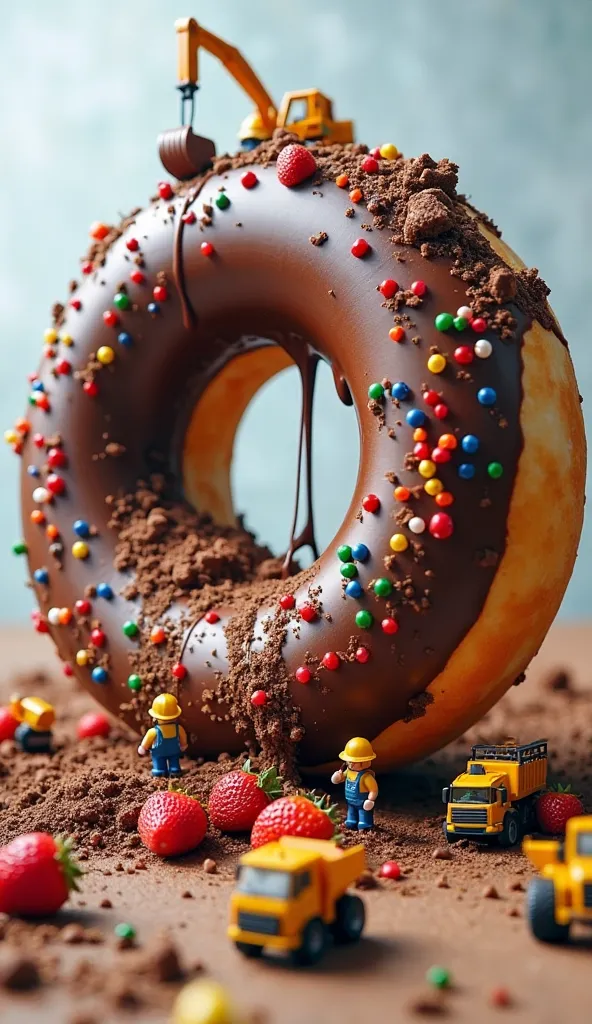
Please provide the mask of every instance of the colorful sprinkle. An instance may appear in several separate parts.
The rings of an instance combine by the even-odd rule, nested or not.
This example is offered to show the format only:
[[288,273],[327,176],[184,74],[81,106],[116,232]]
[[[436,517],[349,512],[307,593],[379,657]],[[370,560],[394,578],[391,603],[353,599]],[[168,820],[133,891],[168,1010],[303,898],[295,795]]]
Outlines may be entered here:
[[250,169],[242,174],[240,180],[242,185],[245,189],[249,190],[253,188],[257,185],[258,181],[257,175]]
[[434,965],[427,970],[426,979],[428,983],[439,989],[450,987],[451,981],[451,975],[448,969],[444,967]]
[[399,626],[397,622],[393,617],[387,617],[382,620],[381,625],[383,632],[388,635],[393,635],[398,632]]
[[420,517],[415,516],[411,518],[407,524],[408,527],[411,532],[417,535],[421,534],[425,531],[426,525],[425,521]]
[[382,158],[391,161],[395,160],[399,154],[399,150],[394,144],[390,143],[386,143],[380,146],[380,154]]
[[336,185],[340,188],[345,189],[349,183],[349,177],[345,174],[339,174],[335,180]]
[[365,609],[362,609],[356,613],[355,620],[356,626],[361,629],[369,629],[373,624],[374,618],[371,612]]
[[481,359],[486,359],[491,356],[493,349],[492,343],[485,339],[479,339],[474,346],[474,352],[477,357]]
[[73,532],[79,537],[83,538],[87,538],[90,534],[90,526],[88,522],[80,519],[73,522]]
[[85,649],[80,649],[76,654],[75,660],[78,666],[83,667],[87,665],[90,659],[90,653]]
[[217,196],[215,200],[215,204],[219,210],[225,210],[231,205],[231,201],[225,192],[220,192]]
[[127,332],[121,332],[118,336],[118,341],[122,346],[127,347],[131,347],[133,340],[131,335]]
[[162,626],[154,626],[150,633],[150,640],[154,645],[159,645],[165,642],[167,638],[165,630]]
[[201,254],[205,257],[210,257],[215,253],[214,247],[212,243],[208,241],[201,242],[200,248]]
[[427,440],[428,435],[426,430],[420,427],[415,429],[413,433],[413,440],[417,442]]
[[108,226],[101,222],[96,221],[91,224],[89,231],[90,237],[98,241],[104,240],[109,233],[110,230]]
[[477,393],[477,398],[479,403],[484,406],[489,407],[494,405],[497,399],[497,395],[495,389],[488,387],[480,389]]
[[452,434],[444,434],[439,437],[438,443],[438,447],[450,450],[455,450],[458,443],[456,437]]
[[53,607],[48,610],[47,615],[47,620],[51,625],[56,626],[60,624],[60,611],[58,607]]
[[370,651],[365,646],[361,646],[356,649],[354,657],[358,663],[363,664],[368,662],[370,658]]
[[295,606],[295,597],[291,594],[285,594],[280,597],[279,602],[281,608],[285,611],[292,610]]
[[100,628],[96,628],[91,631],[90,636],[90,640],[93,646],[101,648],[105,645],[106,641],[106,634]]
[[429,525],[430,532],[435,538],[440,540],[447,539],[452,535],[454,528],[454,524],[452,518],[446,513],[439,512],[435,514],[431,519]]
[[371,247],[365,238],[358,238],[353,244],[350,251],[353,256],[357,258],[363,258],[371,251]]
[[451,455],[450,450],[445,448],[435,447],[432,451],[431,455],[432,461],[438,465],[447,463],[451,460]]
[[405,333],[404,329],[400,326],[395,326],[389,330],[389,336],[392,341],[399,343],[403,341],[405,337]]
[[436,504],[440,507],[446,507],[454,503],[454,497],[451,493],[446,491],[443,491],[436,495],[435,500]]
[[106,326],[111,327],[115,327],[119,322],[119,318],[116,312],[112,310],[106,310],[103,314],[103,320]]
[[430,446],[424,441],[415,444],[413,451],[413,455],[418,459],[421,460],[429,458],[430,454]]
[[399,553],[405,551],[409,546],[409,542],[404,534],[399,533],[391,536],[389,543],[392,550]]
[[475,474],[475,468],[473,464],[463,463],[458,466],[458,474],[460,478],[466,480],[470,480],[474,478]]
[[362,191],[358,188],[353,188],[349,193],[349,197],[350,201],[356,204],[362,200],[363,196]]
[[83,385],[83,392],[90,397],[96,397],[99,391],[98,386],[94,380],[89,381],[85,381]]
[[304,685],[308,684],[312,678],[312,674],[309,669],[305,666],[301,666],[296,669],[295,673],[295,677],[298,682]]
[[446,367],[447,363],[445,356],[440,353],[433,353],[428,359],[427,364],[427,368],[431,373],[438,374],[442,373]]
[[384,388],[382,384],[378,382],[374,382],[369,386],[368,391],[368,397],[373,400],[381,400],[384,396]]
[[366,173],[373,174],[378,172],[379,168],[379,164],[377,160],[371,155],[366,155],[363,159],[361,163],[361,170]]
[[163,285],[156,285],[153,289],[153,298],[159,303],[167,301],[169,297],[169,293],[167,287]]
[[471,325],[472,330],[476,333],[483,333],[487,328],[487,323],[484,318],[480,317],[476,317],[471,321]]
[[463,451],[468,454],[475,454],[479,450],[480,444],[479,439],[475,435],[467,434],[461,439],[461,446]]
[[46,480],[46,486],[50,493],[55,496],[63,495],[66,489],[66,483],[63,477],[56,474],[50,474]]
[[96,592],[98,597],[106,600],[112,600],[114,596],[114,593],[110,585],[106,583],[99,583],[96,588]]
[[455,329],[460,332],[466,329],[469,325],[469,321],[463,317],[458,316],[453,319],[453,324]]
[[139,243],[136,238],[132,237],[126,241],[126,248],[131,252],[138,251],[139,247]]
[[220,615],[214,610],[210,610],[204,614],[204,618],[207,623],[211,625],[215,624],[220,621]]
[[12,546],[12,553],[15,555],[22,555],[27,554],[28,550],[27,544],[23,541],[16,541]]
[[403,486],[399,486],[395,488],[393,493],[396,500],[400,502],[405,502],[409,500],[411,493],[407,487]]
[[423,280],[418,280],[413,282],[412,283],[410,289],[416,297],[422,297],[426,294],[427,290],[427,286]]
[[437,330],[443,332],[448,330],[453,327],[454,319],[452,315],[448,313],[440,313],[435,317],[434,324]]
[[422,410],[414,408],[408,411],[406,415],[406,422],[413,427],[421,427],[426,421],[426,415]]
[[52,501],[52,496],[48,489],[44,487],[38,487],[33,490],[32,497],[34,502],[39,504],[48,503]]
[[440,401],[439,393],[432,389],[423,392],[422,397],[425,403],[431,407],[435,407]]
[[367,546],[362,543],[358,543],[352,547],[351,554],[354,560],[360,562],[364,562],[369,558],[370,552]]
[[159,196],[164,200],[172,199],[173,193],[172,185],[168,182],[162,181],[158,183],[158,190]]
[[374,593],[379,597],[385,597],[390,595],[392,591],[392,583],[386,578],[379,578],[374,582],[373,587]]
[[[147,306],[148,313],[152,316],[157,316],[160,312],[160,307],[159,303],[155,302],[150,302]],[[205,245],[210,243],[202,243]]]
[[357,579],[349,582],[345,589],[345,594],[349,597],[354,599],[358,599],[362,595],[363,591],[362,587]]
[[370,493],[363,498],[362,502],[362,506],[364,510],[370,513],[377,513],[381,506],[380,500],[377,495]]
[[142,271],[135,267],[130,273],[130,280],[134,283],[140,285],[144,283],[146,279],[145,275]]
[[489,464],[487,470],[489,477],[493,479],[499,479],[503,474],[503,467],[501,463],[494,461]]
[[341,665],[341,661],[337,653],[332,651],[329,651],[323,656],[322,661],[322,666],[330,671],[334,671],[338,669]]
[[337,555],[341,562],[352,562],[352,548],[348,545],[341,545],[337,550]]
[[397,292],[399,288],[398,282],[393,279],[384,279],[379,286],[379,290],[386,299],[392,299]]
[[183,214],[181,219],[184,224],[189,225],[195,224],[197,219],[194,210],[190,210]]
[[128,295],[124,292],[119,292],[115,294],[113,300],[113,304],[121,311],[126,310],[131,306],[131,301]]
[[474,358],[474,350],[470,347],[466,345],[462,345],[457,347],[454,352],[454,357],[457,362],[462,365],[468,365],[472,363]]
[[465,305],[458,308],[456,316],[462,318],[469,322],[473,320],[473,313],[470,307]]
[[34,571],[33,576],[34,579],[38,584],[45,585],[49,582],[49,574],[47,568],[41,568]]
[[88,545],[83,541],[76,541],[72,546],[72,555],[77,559],[82,560],[86,559],[89,555],[90,551]]
[[129,675],[127,680],[127,684],[128,688],[135,692],[139,691],[142,687],[142,681],[139,675],[134,673]]
[[340,572],[343,577],[350,580],[355,578],[358,574],[358,570],[353,562],[348,562],[340,565]]
[[108,681],[108,674],[105,668],[97,666],[92,669],[91,678],[94,683],[102,684]]
[[433,477],[437,473],[437,468],[434,462],[430,459],[425,459],[420,461],[418,468],[420,475],[426,479]]
[[399,865],[396,861],[390,860],[383,863],[380,867],[378,872],[379,876],[387,879],[396,880],[400,879],[401,875],[401,869]]
[[177,680],[181,681],[186,678],[188,673],[186,668],[183,664],[179,663],[175,663],[171,669],[171,673],[173,677]]
[[300,615],[303,620],[310,623],[316,620],[318,616],[318,613],[315,607],[310,604],[302,604],[298,610]]
[[30,521],[36,525],[42,525],[46,522],[46,518],[44,514],[41,510],[35,509],[30,514]]
[[80,616],[85,616],[89,614],[91,610],[91,602],[87,599],[80,599],[75,602],[75,610]]
[[427,480],[424,486],[424,490],[429,496],[434,497],[438,494],[444,490],[444,486],[440,479],[434,477],[428,480]]
[[407,399],[411,395],[411,390],[405,382],[399,381],[394,383],[391,389],[391,393],[392,397],[400,401]]

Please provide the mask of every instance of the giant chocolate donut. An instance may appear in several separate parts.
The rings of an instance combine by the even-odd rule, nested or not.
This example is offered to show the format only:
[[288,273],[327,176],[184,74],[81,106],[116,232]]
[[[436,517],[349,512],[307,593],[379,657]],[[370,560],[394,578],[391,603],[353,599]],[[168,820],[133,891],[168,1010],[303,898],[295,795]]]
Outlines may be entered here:
[[[365,147],[318,148],[316,175],[292,189],[278,181],[275,158],[291,137],[279,136],[253,153],[218,162],[204,178],[167,190],[95,245],[67,307],[57,307],[46,354],[34,383],[29,433],[21,423],[22,500],[31,574],[41,608],[38,628],[49,629],[61,656],[96,699],[137,728],[155,691],[176,688],[195,752],[205,756],[240,750],[252,735],[281,761],[296,741],[303,766],[331,761],[350,735],[365,735],[376,745],[381,770],[427,753],[458,734],[487,709],[526,668],[556,613],[572,569],[582,522],[585,445],[578,393],[568,349],[548,307],[544,285],[500,241],[491,225],[455,195],[455,166],[429,159],[364,162]],[[192,595],[174,601],[162,616],[167,642],[150,645],[150,622],[129,571],[114,568],[117,534],[109,525],[115,497],[136,492],[138,482],[156,471],[165,473],[167,501],[184,496],[220,523],[234,523],[227,475],[234,434],[244,408],[261,383],[292,360],[300,367],[309,403],[317,356],[331,364],[340,398],[355,405],[360,429],[360,466],[353,499],[335,538],[309,571],[253,589],[227,584],[228,603],[191,614]],[[470,306],[473,322],[448,326],[436,316]],[[346,596],[342,568],[361,583],[361,597]],[[431,372],[427,363],[435,353],[445,357],[444,372]],[[398,292],[384,296],[378,288],[383,279],[397,280]],[[126,682],[131,672],[142,676],[143,688],[134,694]],[[253,707],[249,696],[263,686],[267,704]],[[489,358],[476,358],[475,341],[488,340]],[[437,505],[437,484],[435,478],[454,502]],[[462,450],[466,435],[479,439],[478,452]],[[427,440],[413,440],[419,421]]]

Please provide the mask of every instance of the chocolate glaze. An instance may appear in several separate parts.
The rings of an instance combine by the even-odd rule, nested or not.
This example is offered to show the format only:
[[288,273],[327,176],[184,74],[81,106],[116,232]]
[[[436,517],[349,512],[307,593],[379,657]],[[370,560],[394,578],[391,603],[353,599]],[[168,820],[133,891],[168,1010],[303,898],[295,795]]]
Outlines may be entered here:
[[[148,284],[127,286],[135,308],[121,314],[118,328],[105,327],[102,317],[132,266],[123,235],[108,251],[105,264],[80,288],[81,311],[68,310],[63,327],[76,341],[65,353],[82,370],[101,345],[112,345],[118,357],[96,375],[101,394],[90,400],[75,377],[53,377],[48,359],[38,371],[51,400],[51,413],[31,410],[32,432],[62,434],[69,464],[63,472],[68,494],[57,499],[47,515],[64,537],[63,571],[53,562],[44,530],[29,523],[35,480],[22,471],[22,504],[31,571],[46,564],[51,574],[49,587],[35,587],[41,608],[72,606],[90,583],[109,582],[117,595],[130,580],[112,568],[116,539],[108,529],[107,495],[129,492],[152,469],[151,452],[165,453],[171,468],[179,465],[179,420],[212,377],[241,347],[279,341],[295,359],[304,380],[302,437],[306,443],[309,514],[304,534],[292,539],[291,548],[314,541],[310,486],[311,396],[317,355],[331,364],[340,398],[355,404],[361,435],[360,467],[352,501],[335,538],[320,558],[313,586],[319,589],[324,614],[315,623],[288,622],[284,658],[290,674],[311,655],[318,664],[326,651],[345,652],[359,642],[371,650],[369,663],[343,662],[338,672],[319,671],[320,684],[293,684],[293,699],[301,708],[305,733],[300,753],[303,764],[330,759],[351,734],[374,736],[394,721],[409,715],[409,700],[423,693],[479,616],[505,545],[507,516],[522,442],[519,420],[521,397],[520,339],[529,322],[517,308],[509,306],[518,323],[518,340],[507,344],[487,332],[495,349],[491,359],[473,361],[469,380],[459,379],[452,353],[456,345],[476,340],[473,332],[441,334],[434,329],[434,315],[466,304],[466,291],[447,260],[426,261],[416,249],[392,244],[386,231],[362,231],[365,210],[346,218],[347,195],[328,181],[317,194],[309,184],[290,190],[281,186],[273,166],[256,168],[260,184],[249,192],[241,186],[239,170],[207,178],[198,198],[211,203],[222,183],[232,204],[226,211],[214,211],[212,226],[185,225],[181,218],[196,196],[152,204],[126,233],[139,239]],[[438,541],[426,533],[413,542],[388,571],[389,537],[400,529],[392,518],[400,508],[386,474],[396,473],[401,483],[415,488],[425,483],[416,471],[402,468],[414,442],[404,414],[413,406],[429,414],[428,434],[433,444],[442,433],[477,434],[482,445],[477,456],[464,460],[457,453],[437,474],[456,499],[451,509],[456,531],[448,541]],[[229,723],[213,721],[201,712],[201,690],[214,687],[226,667],[225,615],[216,627],[197,622],[186,634],[180,654],[189,674],[179,689],[186,722],[202,755],[241,748]],[[89,670],[75,666],[75,652],[88,643],[88,624],[50,629],[61,656],[73,664],[79,680],[115,714],[127,699],[128,655],[136,645],[120,632],[125,619],[137,619],[142,606],[118,596],[111,602],[94,600],[93,609],[108,637],[110,682],[102,686],[91,683]],[[379,576],[410,580],[413,591],[386,601],[368,593],[359,601],[344,598],[336,547],[361,542],[369,546],[370,560],[359,567],[362,586]],[[403,289],[419,277],[430,289],[421,307],[407,310],[411,319],[404,344],[394,345],[387,332],[394,322],[376,286],[386,276],[395,276]],[[398,409],[389,398],[384,405],[386,426],[368,409],[367,386],[384,378],[406,381],[414,395]],[[85,518],[99,530],[86,563],[71,557],[72,522]],[[151,317],[146,309],[159,271],[177,284],[158,316]],[[420,396],[425,385],[439,391],[451,412],[444,422],[437,421]],[[435,377],[425,366],[434,344],[450,358],[445,372]],[[439,508],[423,490],[410,507],[427,521]],[[400,629],[394,638],[382,633],[379,620],[394,606]],[[477,389],[492,386],[499,396],[495,412],[477,403]],[[356,628],[354,617],[359,608],[370,608],[377,621],[367,633]],[[23,465],[44,466],[45,453],[26,441]],[[350,255],[351,244],[362,234],[373,248],[362,261]],[[383,503],[377,515],[361,512],[362,497],[374,491]],[[478,470],[475,480],[463,481],[456,475],[459,461],[473,461]],[[107,439],[125,446],[124,457],[101,458]],[[485,467],[494,459],[505,467],[501,480],[489,481]],[[127,350],[116,343],[118,330],[130,331],[134,346]],[[215,245],[215,256],[204,259],[199,246],[206,238]],[[324,246],[311,246],[309,238],[321,229],[329,235]],[[279,614],[276,608],[261,608],[254,635],[266,616]],[[181,604],[169,610],[171,619],[180,619],[186,611]],[[205,665],[213,646],[218,653],[210,669]],[[307,599],[307,586],[296,594],[298,604]],[[479,552],[495,552],[479,566]]]

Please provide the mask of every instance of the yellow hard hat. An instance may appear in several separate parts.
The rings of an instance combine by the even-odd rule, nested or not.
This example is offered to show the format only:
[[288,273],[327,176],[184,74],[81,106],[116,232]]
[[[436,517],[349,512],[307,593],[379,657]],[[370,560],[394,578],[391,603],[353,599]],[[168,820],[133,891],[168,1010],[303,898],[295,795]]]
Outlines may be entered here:
[[175,1002],[173,1009],[172,1024],[238,1024],[238,1018],[236,1017],[226,992],[222,986],[215,982],[207,980],[199,980],[188,983],[180,992]]
[[165,721],[176,720],[182,713],[175,696],[169,693],[163,693],[155,698],[148,713],[153,718]]
[[268,140],[271,136],[269,132],[264,125],[259,111],[254,111],[253,113],[244,118],[239,128],[238,137],[241,142],[248,139],[255,139],[259,141],[263,141]]
[[374,751],[371,744],[367,739],[360,737],[354,737],[347,742],[345,747],[339,756],[340,759],[346,761],[360,762],[373,760],[377,756]]

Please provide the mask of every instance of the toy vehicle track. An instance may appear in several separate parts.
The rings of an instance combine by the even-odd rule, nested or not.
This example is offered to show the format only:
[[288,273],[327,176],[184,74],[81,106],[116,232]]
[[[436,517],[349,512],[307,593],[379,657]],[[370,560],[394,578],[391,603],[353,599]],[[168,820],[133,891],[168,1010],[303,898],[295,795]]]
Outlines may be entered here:
[[544,740],[539,740],[532,743],[515,746],[478,744],[472,747],[472,761],[510,761],[522,764],[548,757],[548,742]]

